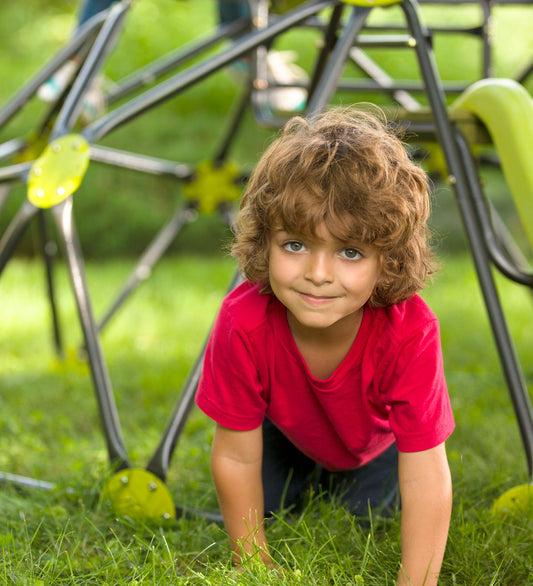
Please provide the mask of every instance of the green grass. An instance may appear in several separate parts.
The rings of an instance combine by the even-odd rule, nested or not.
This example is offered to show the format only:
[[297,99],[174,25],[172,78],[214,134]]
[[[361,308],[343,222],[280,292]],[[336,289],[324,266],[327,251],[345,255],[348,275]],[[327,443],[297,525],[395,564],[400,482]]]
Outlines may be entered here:
[[[281,574],[251,567],[238,576],[230,568],[228,543],[222,528],[205,520],[180,519],[160,527],[115,517],[97,497],[110,471],[87,367],[75,357],[80,340],[76,315],[62,265],[58,269],[59,304],[68,357],[63,364],[56,359],[52,348],[42,266],[38,261],[16,260],[8,263],[0,288],[1,355],[0,470],[57,483],[57,491],[33,491],[20,495],[10,484],[0,492],[2,519],[0,526],[0,582],[7,584],[357,584],[375,585],[394,584],[399,555],[399,515],[387,522],[376,520],[371,527],[359,526],[347,513],[313,495],[303,513],[278,519],[267,528]],[[447,444],[455,488],[452,524],[442,580],[442,584],[527,584],[533,577],[532,517],[500,518],[488,512],[495,498],[513,486],[527,482],[527,468],[511,404],[500,371],[470,260],[463,254],[443,258],[443,268],[424,295],[440,317],[447,376],[458,428]],[[134,466],[143,468],[155,448],[190,367],[208,331],[233,270],[233,262],[225,257],[179,257],[166,258],[116,315],[103,334],[103,343],[127,446]],[[216,500],[209,473],[209,447],[213,425],[195,409],[178,443],[166,484],[176,504],[215,510]],[[533,335],[524,320],[524,311],[530,312],[531,300],[522,289],[502,281],[500,286],[527,380],[533,379]],[[86,265],[96,314],[101,315],[131,267],[131,262],[114,260]]]

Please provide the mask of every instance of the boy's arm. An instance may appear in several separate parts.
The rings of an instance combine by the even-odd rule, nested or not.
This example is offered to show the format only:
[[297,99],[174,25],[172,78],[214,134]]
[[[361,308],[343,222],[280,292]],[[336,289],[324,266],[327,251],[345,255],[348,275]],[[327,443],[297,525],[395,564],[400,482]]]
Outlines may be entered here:
[[397,582],[398,586],[433,586],[437,584],[447,540],[452,504],[452,483],[444,443],[426,451],[411,453],[399,452],[399,481],[402,505],[401,533],[402,549],[402,563]]
[[232,546],[234,562],[238,565],[247,557],[258,556],[267,566],[272,564],[269,554],[263,523],[264,511],[263,490],[261,473],[262,461],[262,426],[250,431],[235,431],[217,424],[213,443],[211,459],[212,473],[223,518]]

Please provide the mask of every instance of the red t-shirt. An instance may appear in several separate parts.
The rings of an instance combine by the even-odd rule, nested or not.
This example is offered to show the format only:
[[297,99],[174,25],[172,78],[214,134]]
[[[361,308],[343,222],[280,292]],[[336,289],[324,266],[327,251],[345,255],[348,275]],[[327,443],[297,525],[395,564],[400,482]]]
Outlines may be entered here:
[[453,431],[454,421],[444,376],[438,320],[418,294],[405,302],[386,308],[365,307],[360,329],[350,350],[333,374],[326,380],[317,379],[310,372],[294,341],[287,322],[285,307],[272,295],[259,293],[258,285],[244,282],[225,298],[209,340],[196,401],[201,410],[218,423],[234,430],[251,430],[261,426],[265,415],[305,454],[328,470],[335,471],[360,467],[381,454],[396,440],[399,451],[414,452],[432,448],[446,440]]

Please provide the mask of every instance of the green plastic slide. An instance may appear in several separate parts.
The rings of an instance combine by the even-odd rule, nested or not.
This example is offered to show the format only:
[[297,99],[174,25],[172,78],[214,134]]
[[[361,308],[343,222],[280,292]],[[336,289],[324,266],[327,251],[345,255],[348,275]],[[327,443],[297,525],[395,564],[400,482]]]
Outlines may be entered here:
[[480,120],[490,135],[494,146],[499,156],[501,167],[527,235],[533,247],[533,101],[527,90],[517,82],[507,79],[485,79],[470,86],[452,105],[450,109],[468,111]]

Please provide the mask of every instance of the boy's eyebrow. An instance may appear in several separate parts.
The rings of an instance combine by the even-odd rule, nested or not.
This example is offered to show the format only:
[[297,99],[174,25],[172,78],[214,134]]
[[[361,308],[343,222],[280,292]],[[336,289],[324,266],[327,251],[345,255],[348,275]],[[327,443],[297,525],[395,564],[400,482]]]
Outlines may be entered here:
[[300,237],[297,232],[288,231],[287,229],[283,228],[276,228],[273,230],[273,234],[279,234],[283,233],[288,235],[291,236],[297,237],[298,236]]

